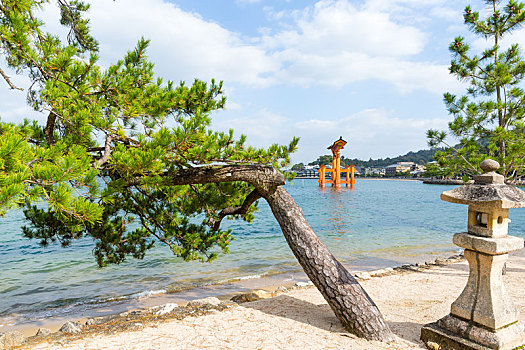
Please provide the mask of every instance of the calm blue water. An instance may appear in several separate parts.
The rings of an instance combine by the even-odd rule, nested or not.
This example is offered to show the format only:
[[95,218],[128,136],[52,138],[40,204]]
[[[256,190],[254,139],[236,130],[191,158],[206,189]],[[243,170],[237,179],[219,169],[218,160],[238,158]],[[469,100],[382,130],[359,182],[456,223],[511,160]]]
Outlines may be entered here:
[[[256,219],[250,224],[240,221],[225,220],[224,225],[232,228],[235,236],[230,253],[210,264],[197,262],[186,263],[170,255],[169,250],[159,244],[142,260],[130,260],[120,265],[99,269],[91,253],[93,242],[89,239],[84,239],[65,249],[58,246],[40,247],[37,242],[22,238],[20,227],[24,224],[21,212],[10,212],[0,223],[0,301],[0,325],[17,323],[25,320],[56,315],[76,306],[103,302],[123,298],[132,298],[150,291],[173,291],[187,289],[199,285],[214,284],[235,278],[296,272],[300,269],[266,203],[261,199]],[[466,230],[467,206],[443,202],[439,198],[440,193],[455,186],[425,185],[417,181],[393,181],[359,180],[355,190],[346,189],[318,188],[317,180],[296,180],[285,187],[302,208],[305,216],[314,230],[336,257],[351,268],[363,269],[397,265],[407,262],[421,261],[431,256],[448,256],[459,250],[451,242],[453,233]],[[525,237],[525,210],[513,209],[510,214],[512,220],[510,234]]]

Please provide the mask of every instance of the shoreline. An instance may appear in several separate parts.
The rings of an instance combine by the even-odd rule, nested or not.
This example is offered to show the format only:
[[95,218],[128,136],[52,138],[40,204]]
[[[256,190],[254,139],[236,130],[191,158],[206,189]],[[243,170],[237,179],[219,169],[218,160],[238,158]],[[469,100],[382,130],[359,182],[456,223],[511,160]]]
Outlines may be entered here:
[[[248,276],[243,276],[174,292],[161,289],[141,292],[133,294],[143,296],[132,298],[123,296],[121,300],[103,302],[92,304],[82,304],[77,307],[65,306],[58,309],[69,311],[65,313],[61,313],[57,316],[52,316],[34,319],[20,323],[8,325],[0,325],[0,333],[13,331],[20,332],[26,337],[34,336],[39,328],[47,328],[54,332],[58,331],[65,322],[72,321],[80,321],[85,322],[88,318],[103,317],[119,314],[136,310],[144,310],[156,306],[169,303],[175,303],[179,305],[185,305],[192,300],[210,297],[216,297],[223,301],[228,300],[235,295],[259,289],[270,290],[282,286],[287,288],[296,284],[310,281],[297,263],[297,269],[291,272]],[[354,275],[387,268],[395,268],[408,265],[420,265],[427,261],[442,260],[458,252],[457,247],[449,249],[425,253],[394,256],[391,260],[375,256],[363,256],[349,263],[344,263],[345,267]]]
[[[423,179],[421,178],[406,178],[386,177],[357,177],[356,175],[355,179],[358,180],[388,180],[409,181],[423,181]],[[317,180],[320,178],[316,177],[296,177],[291,181],[298,180],[302,180],[306,179]],[[327,184],[327,186],[329,185],[331,184]]]
[[[341,348],[336,344],[345,343],[345,347],[360,349],[388,349],[391,344],[368,342],[344,331],[315,287],[295,282],[291,287],[273,286],[265,288],[269,297],[237,305],[223,297],[218,305],[177,306],[175,310],[161,316],[154,315],[160,307],[125,312],[116,317],[106,318],[105,322],[97,323],[92,322],[93,326],[85,326],[81,333],[71,334],[59,332],[44,336],[29,338],[22,348],[45,349],[51,347],[72,349],[95,348],[142,348],[129,339],[135,337],[141,339],[141,343],[156,348],[172,348],[176,344],[186,344],[186,348],[201,348],[190,341],[196,341],[200,344],[231,349],[241,346],[252,349],[252,345],[239,345],[234,338],[249,331],[249,337],[260,337],[259,341],[270,341],[277,336],[275,330],[267,332],[260,322],[268,322],[268,327],[280,327],[278,323],[293,324],[293,332],[303,333],[305,325],[313,328],[305,333],[304,341],[310,344],[328,339],[335,348]],[[464,260],[454,259],[431,265],[419,264],[406,265],[392,270],[385,269],[356,277],[377,304],[396,336],[397,349],[423,348],[423,344],[418,342],[421,325],[434,321],[448,313],[450,304],[462,290],[468,276],[468,266]],[[508,290],[521,312],[521,321],[525,318],[525,302],[522,292],[521,284],[525,275],[525,249],[511,255],[505,282]],[[226,327],[231,335],[219,341],[207,329],[206,334],[193,335],[191,340],[182,334],[174,344],[173,339],[178,332],[172,329],[193,325],[190,332],[218,318],[220,322],[212,324],[214,332],[218,331],[215,327]],[[303,339],[294,337],[295,343],[290,343],[289,348],[296,348]],[[297,315],[290,317],[281,315],[294,308]],[[266,305],[268,310],[262,310],[256,305]],[[154,342],[162,342],[162,346],[156,346]],[[170,329],[167,334],[162,332],[166,328]],[[322,320],[312,321],[316,316]],[[244,335],[241,341],[248,341]]]
[[[289,274],[279,274],[254,278],[241,278],[228,283],[207,285],[180,292],[170,293],[165,292],[151,295],[146,295],[142,298],[122,300],[123,301],[102,303],[90,309],[73,313],[69,315],[58,317],[51,317],[15,325],[0,327],[0,332],[20,332],[25,338],[33,338],[42,327],[60,335],[60,329],[66,322],[73,322],[83,324],[90,319],[99,319],[103,318],[114,319],[120,316],[135,312],[144,312],[168,304],[176,304],[180,307],[184,307],[193,301],[208,298],[216,298],[223,302],[228,302],[234,297],[260,290],[270,293],[274,293],[281,288],[292,289],[299,287],[312,286],[310,281],[302,270]],[[382,264],[378,264],[374,266],[364,265],[357,269],[347,267],[358,281],[405,272],[413,272],[429,266],[444,266],[462,260],[459,255],[450,256],[450,252],[441,255],[431,254],[417,256],[426,258],[426,263],[421,259],[413,260],[409,263],[401,264],[397,266]]]

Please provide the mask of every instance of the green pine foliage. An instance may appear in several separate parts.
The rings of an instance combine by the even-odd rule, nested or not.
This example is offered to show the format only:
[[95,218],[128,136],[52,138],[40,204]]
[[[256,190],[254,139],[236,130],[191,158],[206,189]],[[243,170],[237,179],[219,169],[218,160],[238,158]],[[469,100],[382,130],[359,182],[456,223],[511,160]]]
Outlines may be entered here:
[[[455,119],[449,123],[449,132],[433,130],[426,132],[430,146],[445,145],[446,149],[436,153],[436,160],[452,174],[474,175],[480,172],[479,163],[486,158],[496,159],[501,165],[500,171],[509,181],[525,175],[525,126],[524,122],[525,104],[525,94],[523,86],[523,79],[525,75],[525,64],[520,47],[516,43],[505,50],[500,47],[501,40],[509,33],[519,28],[525,21],[524,3],[512,0],[505,3],[495,0],[485,0],[489,12],[486,18],[480,19],[480,13],[467,6],[464,13],[464,22],[473,33],[490,41],[491,45],[482,52],[474,54],[462,36],[454,39],[449,48],[453,56],[449,73],[470,84],[464,96],[458,96],[448,93],[444,94],[444,101],[448,111]],[[452,147],[446,141],[448,134],[459,141],[459,145]]]
[[[290,153],[296,149],[298,139],[294,138],[288,146],[274,145],[265,150],[246,145],[246,137],[234,138],[234,132],[216,132],[211,129],[211,113],[225,106],[222,82],[207,83],[197,80],[190,85],[178,84],[155,77],[152,64],[147,57],[148,40],[143,38],[120,60],[106,68],[99,65],[98,42],[90,35],[89,20],[83,17],[90,4],[79,1],[57,0],[61,15],[60,23],[70,29],[66,39],[62,40],[56,35],[45,32],[37,11],[50,0],[0,0],[0,51],[6,65],[18,73],[28,76],[32,83],[26,92],[29,105],[47,116],[46,126],[27,120],[17,124],[0,122],[0,215],[13,208],[23,208],[28,224],[22,231],[26,237],[39,240],[43,246],[56,241],[65,247],[75,239],[90,237],[95,241],[94,254],[100,266],[124,261],[127,256],[141,258],[157,242],[167,244],[174,254],[188,260],[212,261],[221,252],[227,253],[233,232],[214,227],[222,208],[240,206],[253,187],[243,182],[218,183],[178,186],[165,185],[163,178],[180,170],[207,165],[234,164],[268,164],[278,168],[288,165]],[[241,218],[250,222],[256,209],[254,204]],[[9,88],[17,89],[4,71],[0,71]],[[130,185],[128,180],[141,178]]]

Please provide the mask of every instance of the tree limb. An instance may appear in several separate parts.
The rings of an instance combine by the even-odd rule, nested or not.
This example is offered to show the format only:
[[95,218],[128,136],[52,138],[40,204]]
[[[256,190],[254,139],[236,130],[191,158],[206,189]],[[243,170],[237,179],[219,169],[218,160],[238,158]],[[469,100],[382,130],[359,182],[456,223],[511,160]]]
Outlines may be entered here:
[[109,158],[111,154],[111,143],[113,139],[114,138],[110,135],[109,134],[106,138],[104,150],[104,154],[97,162],[97,166],[99,166],[99,167],[106,163]]
[[223,218],[229,215],[241,215],[246,214],[249,209],[254,202],[262,197],[257,190],[253,190],[245,199],[241,206],[237,207],[231,207],[225,208],[219,213],[219,217],[216,221],[215,219],[212,230],[214,231],[218,231],[220,227],[221,222]]
[[46,125],[44,129],[44,133],[46,141],[49,145],[52,145],[56,143],[56,139],[55,141],[54,134],[55,124],[57,116],[53,111],[50,111],[50,112],[48,116]]
[[11,81],[9,76],[6,75],[4,71],[0,68],[0,74],[4,79],[10,87],[11,89],[15,89],[18,90],[23,91],[23,88],[18,87],[14,85]]
[[[272,191],[278,186],[285,184],[285,179],[283,174],[278,170],[272,166],[266,165],[219,165],[217,166],[206,166],[183,169],[173,172],[166,172],[161,176],[164,178],[163,185],[170,186],[211,183],[242,181],[247,182],[254,186],[261,195],[263,196]],[[135,177],[127,180],[127,186],[138,186],[144,183],[144,177]]]

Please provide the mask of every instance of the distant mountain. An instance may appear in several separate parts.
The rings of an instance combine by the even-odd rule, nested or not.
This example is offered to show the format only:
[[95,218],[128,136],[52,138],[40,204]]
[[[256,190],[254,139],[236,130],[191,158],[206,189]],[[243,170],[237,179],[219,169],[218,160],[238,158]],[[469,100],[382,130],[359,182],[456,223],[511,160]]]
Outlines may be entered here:
[[[357,166],[372,167],[383,167],[400,162],[412,162],[423,165],[433,161],[436,151],[443,150],[439,148],[434,149],[420,150],[416,152],[408,152],[407,154],[398,156],[393,158],[377,159],[369,159],[368,161],[357,159],[350,159],[343,156],[341,158],[341,166],[347,166],[353,164]],[[307,165],[329,165],[332,161],[332,155],[324,155],[317,158],[317,160],[310,163]]]

